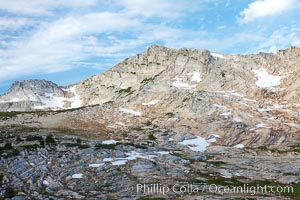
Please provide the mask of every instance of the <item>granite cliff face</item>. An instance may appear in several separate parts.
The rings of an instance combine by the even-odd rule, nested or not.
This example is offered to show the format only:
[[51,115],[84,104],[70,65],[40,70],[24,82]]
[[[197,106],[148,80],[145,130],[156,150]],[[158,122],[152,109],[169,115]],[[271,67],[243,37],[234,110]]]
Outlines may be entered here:
[[[74,113],[64,114],[63,119],[59,117],[52,120],[40,118],[36,120],[44,126],[56,126],[60,125],[95,131],[101,127],[101,131],[111,132],[122,129],[127,130],[142,123],[150,122],[178,133],[187,132],[208,138],[215,134],[219,136],[218,143],[228,145],[245,145],[250,146],[263,145],[277,146],[296,143],[299,139],[300,124],[299,120],[300,56],[300,48],[293,47],[280,51],[275,54],[267,53],[262,53],[250,55],[223,55],[206,50],[184,49],[175,50],[159,46],[151,46],[147,51],[127,59],[102,74],[93,76],[65,89],[49,82],[40,81],[39,87],[29,87],[31,82],[20,84],[15,84],[7,94],[1,96],[1,101],[9,101],[16,96],[24,96],[23,101],[16,102],[10,107],[6,106],[7,102],[1,104],[1,110],[30,110],[46,108],[51,109],[73,108],[82,106],[87,107]],[[52,102],[56,102],[56,106],[51,106]],[[50,100],[46,100],[50,95]]]
[[78,84],[78,89],[84,105],[100,104],[109,101],[118,101],[122,102],[126,101],[147,100],[147,98],[159,98],[161,94],[168,99],[169,93],[180,92],[184,97],[186,92],[203,91],[212,92],[225,91],[232,91],[251,98],[262,98],[262,91],[276,92],[277,96],[283,100],[297,102],[299,94],[299,59],[300,49],[293,47],[275,54],[270,54],[262,53],[255,55],[224,55],[211,52],[205,50],[185,49],[175,50],[164,47],[156,46],[152,46],[145,52],[127,59],[106,72],[97,76],[94,76],[83,81]]

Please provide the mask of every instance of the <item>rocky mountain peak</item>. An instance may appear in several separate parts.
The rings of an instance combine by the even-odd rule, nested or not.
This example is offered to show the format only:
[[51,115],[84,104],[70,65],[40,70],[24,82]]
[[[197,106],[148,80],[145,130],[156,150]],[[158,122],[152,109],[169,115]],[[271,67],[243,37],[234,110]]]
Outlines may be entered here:
[[278,56],[279,55],[288,56],[300,56],[300,48],[295,46],[290,46],[290,47],[284,50],[281,50],[277,51]]
[[44,80],[33,79],[29,80],[19,81],[14,82],[8,92],[0,96],[0,111],[20,111],[43,110],[52,110],[72,108],[81,106],[81,101],[76,92],[76,86],[61,87],[54,83],[50,81]]
[[50,81],[45,80],[31,79],[30,80],[16,81],[14,82],[8,92],[9,93],[17,92],[22,91],[32,91],[32,92],[41,94],[46,93],[56,93],[59,95],[63,95],[64,93],[62,89],[56,84]]

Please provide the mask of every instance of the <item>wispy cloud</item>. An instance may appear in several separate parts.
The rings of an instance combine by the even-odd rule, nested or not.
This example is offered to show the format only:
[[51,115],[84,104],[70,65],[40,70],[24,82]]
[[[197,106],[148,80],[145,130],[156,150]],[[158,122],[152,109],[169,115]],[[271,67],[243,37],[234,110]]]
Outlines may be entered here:
[[52,15],[54,10],[56,9],[67,8],[76,8],[85,7],[93,5],[98,1],[94,0],[59,0],[61,1],[53,0],[29,0],[31,1],[25,0],[11,0],[7,1],[0,1],[0,10],[3,10],[7,12],[19,14],[17,15],[29,15],[33,16],[35,15],[39,16],[44,15]]
[[256,0],[248,5],[248,7],[246,8],[240,13],[241,17],[238,22],[242,24],[250,22],[256,19],[268,16],[276,15],[281,14],[299,6],[299,4],[297,0]]
[[286,26],[274,31],[271,35],[263,40],[259,45],[260,51],[274,52],[280,49],[283,49],[290,45],[300,46],[300,26],[298,25],[293,25],[292,27],[288,27]]
[[14,18],[0,17],[0,29],[3,30],[14,30],[14,31],[18,29],[22,28],[26,26],[31,26],[35,25],[36,21],[31,19],[25,18],[20,18],[18,17]]
[[[230,53],[242,53],[255,52],[259,50],[272,50],[285,47],[292,44],[299,44],[299,32],[291,22],[284,21],[276,27],[272,25],[258,24],[254,26],[250,22],[265,16],[275,15],[292,9],[295,0],[277,0],[282,2],[279,7],[274,1],[266,0],[256,1],[250,4],[245,9],[245,4],[237,5],[228,0],[205,0],[201,1],[195,0],[106,0],[63,0],[59,1],[53,0],[11,0],[9,1],[0,1],[0,82],[10,81],[19,78],[65,71],[83,67],[93,69],[108,68],[125,58],[144,50],[151,44],[159,44],[174,48],[188,47],[193,48],[203,48]],[[236,16],[240,17],[240,23],[237,27]],[[258,30],[260,26],[264,26],[266,30]],[[297,15],[293,15],[292,19],[296,20],[297,25]],[[289,39],[283,36],[288,35]],[[68,77],[72,83],[72,78]]]
[[95,34],[102,34],[111,31],[123,31],[140,25],[138,21],[127,17],[122,14],[110,13],[105,12],[103,13],[91,13],[78,17],[67,17],[63,19],[41,25],[29,38],[24,38],[16,43],[13,48],[6,49],[1,51],[2,58],[0,61],[0,79],[3,80],[9,79],[13,77],[34,73],[50,73],[67,70],[77,66],[76,62],[86,59],[90,56],[95,55],[95,52],[90,51],[89,46],[97,46],[102,47],[98,43],[90,44],[88,35]]

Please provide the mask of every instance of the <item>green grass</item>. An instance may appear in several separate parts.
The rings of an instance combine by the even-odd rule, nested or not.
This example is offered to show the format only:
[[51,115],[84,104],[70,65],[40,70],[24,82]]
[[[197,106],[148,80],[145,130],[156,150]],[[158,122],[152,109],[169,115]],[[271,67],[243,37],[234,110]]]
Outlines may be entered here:
[[4,195],[4,199],[9,198],[15,197],[18,193],[14,188],[9,187],[9,188],[6,189]]
[[131,127],[131,130],[138,131],[142,131],[143,130],[142,127],[138,126],[133,126],[135,127]]
[[141,82],[142,85],[145,85],[150,82],[153,82],[155,78],[159,76],[163,71],[159,72],[161,73],[155,75],[155,76],[148,78],[143,79]]
[[0,154],[6,153],[7,154],[6,156],[2,156],[2,157],[7,158],[16,156],[20,154],[20,151],[19,150],[14,148],[12,149],[6,149],[2,147],[0,149]]
[[146,126],[151,126],[152,124],[152,122],[148,120],[149,121],[144,122],[143,124]]
[[155,79],[151,77],[150,78],[146,78],[141,81],[141,84],[145,85],[146,84],[153,81]]
[[36,150],[39,146],[38,144],[34,144],[32,145],[23,145],[21,146],[22,148],[27,150],[30,151]]
[[186,97],[182,100],[183,103],[188,101],[190,98]]
[[220,167],[226,164],[225,162],[221,161],[207,161],[207,163],[211,164],[217,167]]
[[42,141],[43,140],[42,136],[33,135],[29,135],[25,137],[27,138],[24,140],[29,141]]
[[165,116],[171,117],[169,118],[174,117],[174,113],[170,112],[169,112],[165,114],[167,115]]
[[156,139],[156,137],[152,134],[154,133],[150,133],[148,136],[148,139],[152,141],[155,141]]
[[90,145],[88,144],[78,144],[78,148],[81,149],[85,149],[90,148]]
[[66,143],[61,143],[61,145],[64,145],[66,147],[76,147],[79,145],[76,143],[70,143],[64,142]]
[[121,95],[124,95],[124,93],[126,97],[127,96],[133,94],[134,90],[133,92],[132,87],[127,87],[129,88],[118,90],[119,91],[115,91]]
[[21,112],[0,112],[0,118],[8,118],[13,117],[17,115],[23,113]]
[[23,112],[19,111],[3,112],[0,112],[0,119],[6,119],[17,116],[17,115],[22,114],[35,114],[39,116],[41,116],[49,114],[55,114],[59,113],[70,112],[83,109],[90,107],[100,106],[98,105],[100,104],[94,104],[96,105],[84,106],[76,108],[67,109],[52,111],[27,111]]
[[108,149],[115,150],[115,146],[116,148],[117,144],[103,144],[99,143],[95,145],[95,148],[98,149]]
[[270,151],[274,153],[281,153],[296,152],[300,153],[300,146],[298,145],[289,146],[289,149],[285,149],[283,150],[272,148],[272,149],[267,147],[266,145],[262,145],[264,146],[255,147],[257,148],[246,147],[246,149],[258,149],[262,151]]
[[122,145],[132,146],[136,148],[146,149],[147,147],[143,145],[131,143],[125,143]]

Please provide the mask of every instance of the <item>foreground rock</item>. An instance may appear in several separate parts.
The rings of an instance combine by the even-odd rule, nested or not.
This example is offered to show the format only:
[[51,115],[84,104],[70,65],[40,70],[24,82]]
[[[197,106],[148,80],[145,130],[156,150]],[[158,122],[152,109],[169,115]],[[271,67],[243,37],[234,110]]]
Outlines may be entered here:
[[[164,133],[157,130],[153,144],[147,138],[135,140],[131,142],[111,140],[95,139],[87,139],[83,135],[61,134],[52,130],[36,129],[28,130],[19,135],[17,129],[12,133],[1,134],[4,147],[1,148],[0,170],[2,174],[0,195],[6,197],[23,196],[39,199],[45,199],[49,198],[56,199],[68,198],[79,199],[109,199],[113,198],[136,199],[147,196],[153,197],[184,198],[191,195],[195,197],[200,195],[204,197],[218,199],[221,194],[217,192],[212,192],[209,186],[213,184],[223,186],[250,184],[271,185],[283,187],[288,186],[295,188],[295,193],[276,194],[272,193],[254,194],[222,194],[228,197],[249,197],[281,199],[295,196],[299,186],[300,156],[297,152],[299,149],[290,150],[285,152],[273,152],[266,150],[243,149],[216,145],[212,142],[204,152],[191,150],[189,146],[182,145],[166,138]],[[158,192],[144,192],[140,188],[142,184],[164,184],[171,188],[176,184],[176,189],[165,194]],[[184,187],[188,184],[193,184],[204,191],[191,193],[187,192],[180,193],[178,188]],[[181,134],[179,136],[192,141],[190,134]],[[12,144],[9,148],[8,142]]]

